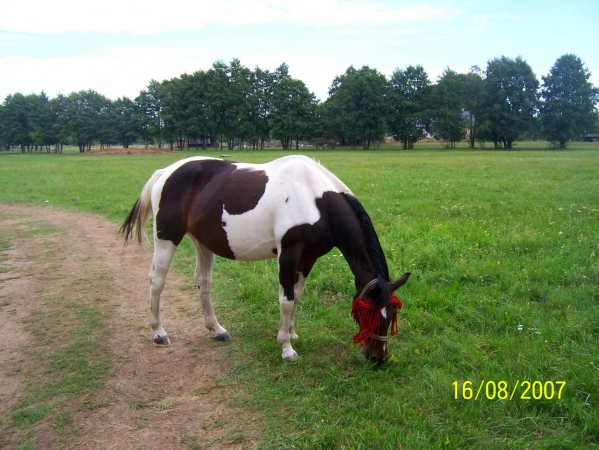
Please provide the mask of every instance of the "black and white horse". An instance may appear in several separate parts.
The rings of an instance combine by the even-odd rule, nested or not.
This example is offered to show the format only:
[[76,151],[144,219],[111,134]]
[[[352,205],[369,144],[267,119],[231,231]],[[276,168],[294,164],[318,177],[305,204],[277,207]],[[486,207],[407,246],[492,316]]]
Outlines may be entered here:
[[381,363],[388,354],[387,345],[389,326],[396,332],[396,315],[402,304],[392,292],[407,282],[409,272],[394,282],[390,281],[386,260],[369,216],[350,190],[334,175],[312,159],[302,156],[287,156],[265,164],[236,163],[208,157],[195,157],[184,159],[154,173],[144,186],[140,196],[125,220],[121,229],[127,241],[135,235],[141,244],[145,227],[151,211],[153,215],[154,256],[150,275],[151,310],[150,324],[154,331],[154,342],[167,346],[171,342],[162,326],[159,313],[160,297],[173,254],[186,234],[197,249],[195,276],[203,309],[206,327],[215,333],[215,338],[224,341],[231,339],[226,329],[219,324],[214,313],[210,296],[211,272],[215,255],[236,260],[259,260],[278,257],[280,322],[277,340],[282,346],[282,359],[291,360],[299,358],[289,340],[297,338],[294,322],[296,308],[308,276],[316,260],[336,247],[341,251],[354,275],[357,292],[351,312],[361,328],[353,340],[365,346],[365,357]]

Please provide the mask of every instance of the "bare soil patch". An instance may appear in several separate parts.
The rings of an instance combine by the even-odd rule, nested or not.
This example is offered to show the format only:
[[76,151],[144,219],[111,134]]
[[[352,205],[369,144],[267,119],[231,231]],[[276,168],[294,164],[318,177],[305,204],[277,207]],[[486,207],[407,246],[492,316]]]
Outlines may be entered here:
[[[104,390],[85,400],[86,404],[97,406],[77,409],[72,418],[73,433],[59,433],[44,421],[35,428],[35,448],[152,449],[191,448],[253,448],[258,440],[257,422],[249,414],[230,405],[230,398],[235,386],[227,383],[224,376],[228,369],[224,344],[215,342],[208,331],[204,329],[201,308],[195,292],[171,271],[164,291],[161,311],[164,325],[173,342],[173,346],[162,348],[154,347],[148,322],[149,302],[147,275],[151,264],[151,249],[130,245],[125,248],[118,234],[118,226],[100,217],[43,206],[0,205],[0,229],[22,229],[10,240],[11,245],[0,264],[0,332],[0,338],[5,345],[0,347],[0,417],[8,418],[22,394],[24,374],[33,363],[27,358],[33,350],[33,331],[27,325],[27,318],[51,296],[99,308],[104,315],[105,336],[115,373],[106,383]],[[6,420],[0,420],[0,446],[17,447],[20,433]],[[28,233],[25,224],[32,221],[44,232]]]

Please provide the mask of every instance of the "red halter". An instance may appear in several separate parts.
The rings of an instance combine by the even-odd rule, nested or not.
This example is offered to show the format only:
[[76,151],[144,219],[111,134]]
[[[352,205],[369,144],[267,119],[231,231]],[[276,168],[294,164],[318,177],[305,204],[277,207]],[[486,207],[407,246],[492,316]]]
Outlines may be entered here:
[[[387,340],[388,337],[378,336],[380,325],[380,321],[381,315],[378,310],[373,310],[374,302],[368,299],[363,298],[363,293],[354,298],[351,314],[355,321],[359,324],[360,328],[358,332],[353,338],[354,343],[360,343],[359,348],[362,348],[368,339],[379,340]],[[392,292],[388,302],[382,307],[387,307],[391,305],[395,305],[399,311],[402,307],[402,301]],[[395,335],[398,331],[397,318],[397,313],[393,318],[391,329],[391,335]]]

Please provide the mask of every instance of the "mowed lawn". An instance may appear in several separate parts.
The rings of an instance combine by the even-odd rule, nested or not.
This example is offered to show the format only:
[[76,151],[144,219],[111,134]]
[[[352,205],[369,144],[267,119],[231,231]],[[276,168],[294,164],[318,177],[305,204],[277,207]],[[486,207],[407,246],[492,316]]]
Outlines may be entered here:
[[[599,147],[574,145],[568,151],[528,150],[522,143],[517,151],[471,150],[448,151],[424,147],[414,151],[320,151],[304,148],[301,152],[321,162],[348,185],[368,210],[378,231],[393,278],[409,270],[414,275],[398,293],[404,303],[399,322],[399,333],[390,340],[390,360],[380,368],[369,365],[351,339],[357,328],[350,317],[353,277],[338,250],[320,259],[311,274],[297,314],[299,363],[287,363],[280,360],[280,346],[276,341],[278,314],[276,261],[245,263],[217,259],[214,271],[213,299],[220,322],[234,338],[222,347],[232,361],[232,371],[222,377],[234,405],[263,416],[263,448],[425,449],[488,448],[599,448]],[[47,204],[100,214],[121,223],[152,171],[193,153],[167,155],[82,156],[78,155],[0,155],[0,202]],[[176,255],[175,268],[192,278],[195,256],[186,240]],[[243,152],[229,152],[232,159],[247,162],[264,162],[285,154],[281,151]]]

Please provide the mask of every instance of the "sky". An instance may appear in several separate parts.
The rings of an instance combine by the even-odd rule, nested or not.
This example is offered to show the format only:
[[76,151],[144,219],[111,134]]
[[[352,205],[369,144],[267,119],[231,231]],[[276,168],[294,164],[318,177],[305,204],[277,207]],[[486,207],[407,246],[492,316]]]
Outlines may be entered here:
[[303,81],[321,102],[326,100],[331,82],[351,65],[357,68],[367,65],[388,76],[397,68],[421,64],[433,81],[448,68],[465,74],[473,64],[484,69],[490,60],[503,56],[514,58],[521,56],[532,68],[539,79],[547,74],[560,56],[571,53],[579,57],[592,74],[590,81],[599,88],[599,0],[454,0],[450,1],[372,0],[162,0],[0,0],[0,103],[8,95],[18,92],[25,94],[45,92],[49,97],[81,90],[92,89],[112,99],[125,96],[133,99],[154,79],[159,81],[210,68],[217,59],[228,63],[237,57],[245,67],[274,70],[284,62],[289,66],[290,75]]

